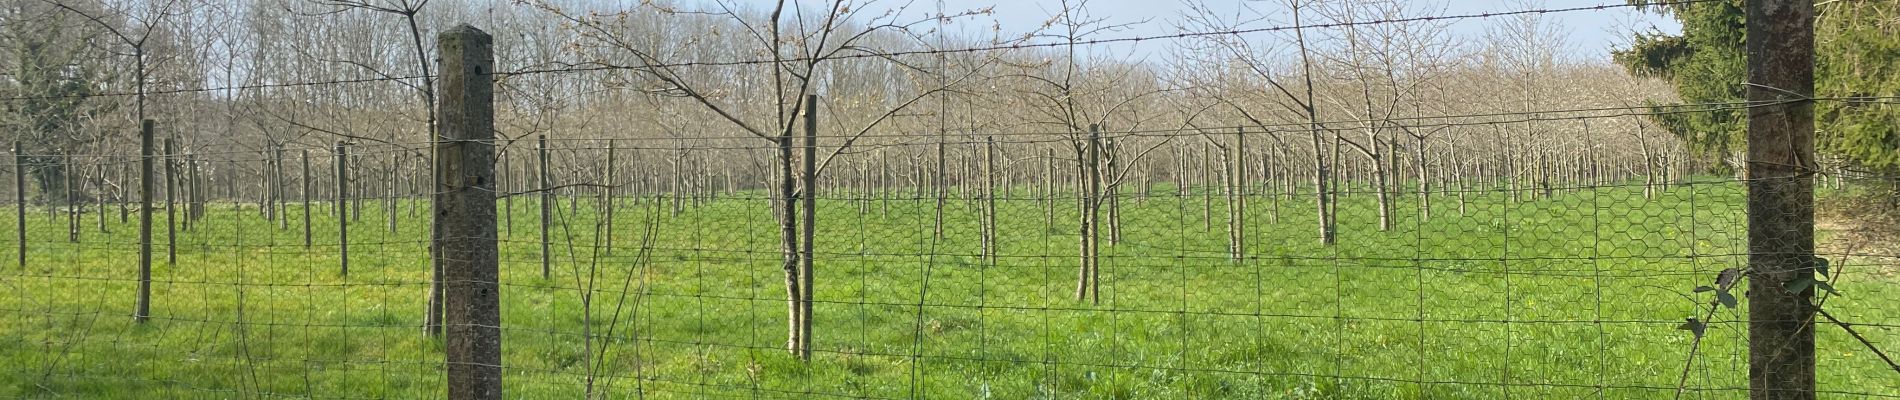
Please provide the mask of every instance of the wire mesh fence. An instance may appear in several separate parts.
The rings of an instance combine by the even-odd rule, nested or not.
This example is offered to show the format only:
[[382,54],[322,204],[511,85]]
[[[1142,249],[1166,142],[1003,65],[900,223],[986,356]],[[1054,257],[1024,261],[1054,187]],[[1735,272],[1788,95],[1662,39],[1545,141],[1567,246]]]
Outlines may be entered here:
[[[1744,179],[1696,173],[1707,166],[1606,153],[1440,160],[1417,169],[1343,157],[1317,180],[1309,155],[1247,141],[1246,135],[1306,135],[1314,132],[1103,131],[1093,140],[1086,134],[948,134],[860,145],[828,157],[813,193],[807,334],[791,318],[802,303],[788,300],[787,253],[772,141],[722,138],[519,140],[497,144],[502,370],[511,396],[703,398],[1199,398],[1744,397],[1747,393],[1747,316],[1719,276],[1748,262]],[[430,334],[430,174],[425,146],[367,143],[160,156],[149,323],[129,319],[138,288],[136,209],[123,189],[138,159],[113,155],[14,158],[8,171],[28,177],[47,167],[74,171],[61,191],[31,184],[0,224],[23,228],[0,253],[12,261],[0,279],[13,295],[0,297],[9,396],[73,395],[130,388],[162,397],[438,398],[444,384],[441,340]],[[1821,395],[1846,398],[1898,398],[1892,367],[1875,352],[1900,340],[1894,252],[1853,238],[1857,228],[1823,224],[1822,256],[1830,261],[1828,319],[1816,325]],[[1821,178],[1824,200],[1892,184],[1891,178],[1840,173]],[[809,339],[809,363],[787,351],[790,336]]]
[[[51,1],[46,15],[83,14],[134,48],[137,90],[20,92],[0,100],[68,113],[74,128],[19,131],[1,183],[0,307],[0,398],[167,397],[436,398],[455,395],[466,370],[498,370],[511,398],[1698,398],[1768,397],[1796,387],[1811,355],[1819,384],[1792,397],[1900,398],[1892,349],[1900,343],[1900,229],[1894,229],[1900,177],[1860,170],[1869,159],[1812,161],[1812,110],[1883,116],[1900,97],[1854,89],[1814,95],[1812,48],[1778,49],[1776,64],[1747,60],[1747,100],[1695,101],[1606,65],[1553,65],[1546,15],[1627,8],[1681,12],[1716,0],[1692,0],[1449,13],[1387,4],[1287,2],[1290,25],[1275,10],[1231,20],[1200,3],[1166,35],[1098,37],[1122,29],[1067,3],[1038,33],[949,45],[946,22],[988,10],[902,21],[833,2],[821,24],[798,12],[794,29],[730,43],[725,32],[760,32],[758,16],[736,9],[685,11],[664,3],[586,11],[560,2],[519,2],[524,18],[487,11],[489,22],[508,26],[499,58],[487,33],[463,25],[444,31],[430,60],[417,17],[424,3],[323,2],[321,9],[215,9],[257,33],[320,31],[283,40],[299,54],[239,60],[243,47],[279,48],[276,35],[225,42],[224,88],[166,77],[148,88],[145,46],[77,7]],[[302,42],[378,36],[350,10],[404,16],[420,69],[383,51]],[[1149,41],[1180,46],[1176,68],[1079,56],[1076,47]],[[1813,37],[1813,8],[1749,3],[1751,34],[1771,24],[1797,45]],[[127,97],[144,125],[139,152],[122,147],[108,106],[81,110],[86,101]],[[1453,21],[1496,19],[1487,53],[1445,51],[1467,36],[1433,36]],[[458,320],[459,293],[499,297],[498,325]],[[471,362],[459,330],[500,333],[500,363]],[[493,233],[443,230],[470,198]],[[1725,155],[1734,140],[1758,151],[1762,132],[1787,135],[1790,149]],[[1753,306],[1800,306],[1801,322],[1750,314]],[[163,76],[209,77],[217,67],[172,62]],[[1742,128],[1760,118],[1793,118],[1781,130]],[[147,100],[168,115],[155,135]],[[495,258],[499,275],[463,274]],[[509,40],[562,50],[519,51]],[[66,67],[64,80],[97,72]]]

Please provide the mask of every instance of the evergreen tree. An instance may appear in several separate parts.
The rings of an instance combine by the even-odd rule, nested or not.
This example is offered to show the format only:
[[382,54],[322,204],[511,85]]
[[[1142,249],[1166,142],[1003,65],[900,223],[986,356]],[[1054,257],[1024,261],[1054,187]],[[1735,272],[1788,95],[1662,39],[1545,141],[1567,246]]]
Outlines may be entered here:
[[[1722,103],[1739,101],[1744,98],[1744,88],[1741,84],[1745,76],[1743,0],[1682,3],[1669,3],[1653,0],[1629,0],[1643,9],[1672,17],[1683,25],[1682,35],[1670,35],[1653,32],[1636,34],[1631,48],[1613,51],[1613,59],[1636,75],[1657,77],[1669,81],[1675,86],[1682,101],[1688,103]],[[1656,108],[1656,122],[1689,144],[1691,149],[1704,156],[1723,157],[1741,149],[1745,126],[1745,109],[1719,108],[1709,112],[1669,112],[1678,110]]]
[[[1837,0],[1818,3],[1816,95],[1817,135],[1817,147],[1827,155],[1853,166],[1885,174],[1900,173],[1900,108],[1892,97],[1900,93],[1900,0]],[[1745,62],[1745,15],[1741,0],[1677,3],[1654,0],[1629,0],[1642,9],[1674,18],[1684,26],[1682,34],[1638,33],[1631,47],[1613,52],[1614,61],[1638,75],[1662,78],[1672,83],[1685,103],[1726,103],[1744,100]],[[1707,112],[1657,108],[1656,120],[1702,155],[1720,157],[1739,153],[1744,142],[1746,111],[1730,107]]]
[[1900,174],[1900,103],[1900,75],[1900,0],[1829,1],[1817,10],[1817,97],[1846,98],[1817,102],[1817,148],[1856,167],[1887,175]]

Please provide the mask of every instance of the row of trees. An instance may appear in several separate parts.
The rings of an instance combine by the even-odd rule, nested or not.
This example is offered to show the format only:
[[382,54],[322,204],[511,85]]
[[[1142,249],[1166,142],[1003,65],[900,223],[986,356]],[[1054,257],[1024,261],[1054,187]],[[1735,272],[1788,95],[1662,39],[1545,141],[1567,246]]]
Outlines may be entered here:
[[[778,218],[787,292],[789,350],[809,357],[819,191],[908,188],[937,196],[939,207],[957,193],[978,193],[993,200],[1015,183],[1039,185],[1048,197],[1071,192],[1078,210],[1078,300],[1092,299],[1099,274],[1092,266],[1106,229],[1113,243],[1118,198],[1159,188],[1161,181],[1222,191],[1228,201],[1234,255],[1243,254],[1247,192],[1312,196],[1316,239],[1330,244],[1341,229],[1386,230],[1402,211],[1429,218],[1434,194],[1455,195],[1446,189],[1496,184],[1519,195],[1563,181],[1592,185],[1640,178],[1652,183],[1685,170],[1684,147],[1641,114],[1642,105],[1676,102],[1668,87],[1599,61],[1570,58],[1562,29],[1538,14],[1469,21],[1410,19],[1443,12],[1414,2],[1287,0],[1275,7],[1232,10],[1192,1],[1191,12],[1161,22],[1185,32],[1224,32],[1270,26],[1324,26],[1244,34],[1195,34],[1175,41],[1163,60],[1131,60],[1087,43],[1113,37],[1126,24],[1094,13],[1084,0],[1064,1],[1036,32],[958,31],[988,17],[988,10],[906,9],[900,4],[837,0],[767,5],[718,0],[688,5],[654,2],[623,8],[590,1],[434,2],[423,0],[272,0],[253,2],[194,0],[24,0],[9,3],[3,22],[5,126],[33,157],[39,193],[61,193],[76,163],[97,163],[132,153],[134,121],[155,118],[181,150],[212,160],[301,148],[323,149],[337,140],[388,145],[407,156],[357,165],[422,182],[435,120],[428,33],[461,21],[484,27],[497,38],[498,142],[506,160],[529,160],[535,137],[626,140],[649,149],[672,147],[675,156],[633,158],[633,167],[700,173],[671,178],[671,184],[591,181],[602,186],[679,191],[721,176],[727,189],[768,192]],[[283,181],[239,179],[283,167],[280,156],[267,163],[208,162],[206,176],[263,188]],[[1378,226],[1339,227],[1338,196],[1362,193],[1378,198]],[[103,168],[81,180],[101,182],[93,195],[124,199],[126,193]],[[1454,22],[1487,24],[1475,38],[1445,28]],[[522,166],[503,178],[517,186],[535,180]],[[437,326],[439,292],[431,290],[427,327]],[[1403,195],[1418,196],[1417,211],[1394,209]],[[268,205],[285,190],[252,190]]]

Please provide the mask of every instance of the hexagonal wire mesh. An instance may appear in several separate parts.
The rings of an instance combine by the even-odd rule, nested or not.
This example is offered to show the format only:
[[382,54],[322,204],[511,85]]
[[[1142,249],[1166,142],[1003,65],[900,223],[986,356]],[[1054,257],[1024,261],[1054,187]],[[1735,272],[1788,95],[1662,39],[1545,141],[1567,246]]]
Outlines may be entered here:
[[[1018,133],[871,144],[831,159],[816,193],[810,363],[787,354],[786,274],[769,162],[777,147],[746,138],[552,139],[544,165],[526,140],[501,147],[499,236],[507,383],[521,393],[636,393],[688,397],[906,397],[919,395],[1217,397],[1290,395],[1428,397],[1738,395],[1746,390],[1745,315],[1699,290],[1746,258],[1742,180],[1704,174],[1693,161],[1580,146],[1536,150],[1540,157],[1426,160],[1426,168],[1374,168],[1370,157],[1340,158],[1326,178],[1333,244],[1322,243],[1310,148],[1236,147],[1247,135],[1299,137],[1313,132],[1197,130],[1103,131],[1093,165],[1086,135]],[[118,156],[74,156],[71,204],[57,193],[26,203],[27,263],[6,278],[21,296],[7,298],[14,379],[79,393],[88,385],[128,384],[171,393],[324,393],[350,386],[397,397],[434,392],[441,370],[438,343],[419,331],[429,285],[426,225],[424,150],[398,145],[349,145],[346,186],[338,186],[335,149],[172,156],[169,200],[157,206],[177,221],[174,234],[158,228],[153,315],[145,325],[120,317],[137,281],[125,273],[137,230],[112,209],[126,199],[110,189],[133,164]],[[1876,384],[1893,373],[1863,345],[1895,341],[1891,251],[1881,245],[1881,224],[1857,222],[1892,179],[1833,169],[1821,176],[1822,256],[1833,261],[1832,287],[1850,294],[1824,300],[1839,323],[1820,325],[1823,393],[1896,395]],[[1703,338],[1680,329],[1686,316],[1704,321]]]
[[[505,381],[520,397],[800,398],[1208,398],[1741,397],[1747,394],[1747,319],[1722,273],[1747,264],[1746,184],[1642,121],[1653,114],[1734,112],[1757,104],[1729,103],[1555,109],[1301,123],[1084,129],[1079,123],[1054,132],[999,127],[819,134],[817,184],[793,186],[814,201],[788,200],[779,166],[803,148],[735,134],[501,139],[497,179]],[[284,396],[339,398],[434,397],[444,384],[441,342],[431,331],[428,143],[285,143],[258,149],[161,150],[149,320],[123,318],[137,292],[136,157],[123,154],[17,154],[9,163],[17,199],[0,224],[17,228],[0,254],[20,262],[0,277],[14,295],[0,297],[1,396],[112,396],[130,389],[163,397]],[[1819,255],[1829,264],[1816,343],[1823,395],[1900,398],[1884,349],[1900,341],[1893,202],[1896,179],[1830,160],[1818,175]],[[809,203],[813,225],[790,216]]]

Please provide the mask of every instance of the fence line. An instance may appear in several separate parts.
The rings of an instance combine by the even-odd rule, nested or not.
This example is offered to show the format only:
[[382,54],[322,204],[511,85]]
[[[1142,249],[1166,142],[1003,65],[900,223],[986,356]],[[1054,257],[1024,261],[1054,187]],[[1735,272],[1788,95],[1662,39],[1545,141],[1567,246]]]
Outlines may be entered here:
[[[18,267],[0,273],[12,296],[0,297],[0,396],[102,396],[126,389],[168,397],[239,396],[500,398],[502,391],[524,397],[809,398],[1126,398],[1815,397],[1900,398],[1889,348],[1900,342],[1900,253],[1853,219],[1828,220],[1816,247],[1815,216],[1891,199],[1896,179],[1813,159],[1808,109],[1817,99],[1797,76],[1760,75],[1748,101],[1222,127],[1100,127],[1060,132],[1004,130],[927,134],[822,132],[816,97],[804,99],[803,130],[776,137],[495,137],[492,83],[497,75],[588,70],[497,72],[486,33],[462,26],[443,35],[439,139],[426,142],[268,143],[253,150],[178,149],[143,120],[140,154],[29,154],[15,143],[12,226]],[[1679,152],[1583,141],[1512,145],[1514,136],[1560,133],[1503,131],[1505,125],[1577,120],[1583,132],[1618,132],[1590,121],[1741,109],[1796,118],[1752,131],[1744,177],[1710,174],[1724,166]],[[1375,123],[1396,127],[1489,127],[1498,134],[1353,143],[1337,134]],[[1793,136],[1789,149],[1759,145]]]
[[[694,147],[642,148],[607,139],[548,141],[547,184],[533,162],[497,162],[497,209],[514,221],[498,227],[501,272],[500,287],[509,364],[500,367],[512,393],[577,393],[591,376],[601,392],[693,396],[895,398],[963,393],[958,385],[987,383],[994,395],[1116,387],[1134,394],[1247,396],[1248,390],[1299,388],[1344,396],[1390,393],[1409,396],[1595,395],[1609,397],[1745,393],[1741,314],[1705,321],[1706,342],[1681,389],[1668,372],[1682,370],[1689,334],[1676,328],[1700,302],[1683,298],[1749,256],[1741,230],[1743,179],[1674,173],[1669,181],[1581,162],[1515,188],[1499,167],[1432,182],[1426,218],[1407,182],[1388,183],[1390,229],[1378,230],[1378,189],[1362,166],[1340,169],[1340,245],[1323,246],[1296,227],[1313,223],[1305,173],[1269,162],[1229,167],[1177,162],[1164,154],[1124,162],[1155,175],[1101,194],[1105,208],[1100,253],[1101,305],[1072,300],[1077,214],[1073,171],[1042,177],[1041,149],[988,145],[949,152],[944,191],[911,185],[937,173],[931,165],[866,153],[842,158],[816,194],[815,266],[833,272],[814,279],[812,367],[783,363],[773,324],[784,323],[771,276],[779,254],[770,186],[747,164],[693,163]],[[323,385],[384,388],[382,397],[435,393],[439,375],[419,368],[447,366],[419,343],[430,241],[414,239],[428,191],[405,183],[425,178],[394,167],[412,154],[358,143],[345,152],[311,152],[311,170],[350,165],[336,174],[274,173],[269,156],[195,160],[203,177],[180,179],[178,206],[204,211],[154,215],[156,224],[191,219],[193,228],[177,230],[177,263],[154,263],[152,328],[110,327],[115,293],[138,280],[92,266],[135,255],[138,242],[113,217],[95,226],[122,197],[105,194],[68,206],[30,201],[15,210],[26,218],[28,270],[0,276],[27,296],[74,291],[81,299],[8,302],[0,316],[75,337],[16,336],[15,346],[33,359],[11,374],[76,394],[75,383],[108,379],[168,393],[245,393],[348,397]],[[1892,343],[1900,326],[1881,275],[1899,256],[1881,249],[1817,250],[1844,271],[1842,319],[1876,344]],[[1820,353],[1858,355],[1821,360],[1824,377],[1816,393],[1881,398],[1900,396],[1872,384],[1892,375],[1851,338],[1823,329]],[[313,376],[311,386],[204,379],[195,374],[115,376],[119,370],[59,360],[139,353],[184,371],[258,371],[260,375]],[[555,365],[546,351],[602,345],[610,351]],[[1244,211],[1246,244],[1236,260],[1227,215]],[[1210,379],[1209,387],[1141,388],[1175,379]],[[1892,181],[1888,176],[1841,179],[1842,190]],[[336,270],[349,224],[350,275]],[[937,192],[946,195],[943,235],[935,234]],[[882,385],[844,385],[789,376],[828,376]],[[83,236],[71,243],[69,210],[78,212]],[[321,227],[350,220],[335,232],[301,230],[304,220]],[[993,180],[980,164],[991,151],[999,162]],[[621,160],[679,165],[678,169],[641,168]],[[191,354],[216,367],[170,362]],[[237,343],[277,349],[245,356]],[[885,149],[936,150],[928,142]],[[1252,180],[1240,188],[1230,177],[1242,172]],[[603,232],[612,208],[614,242]]]

